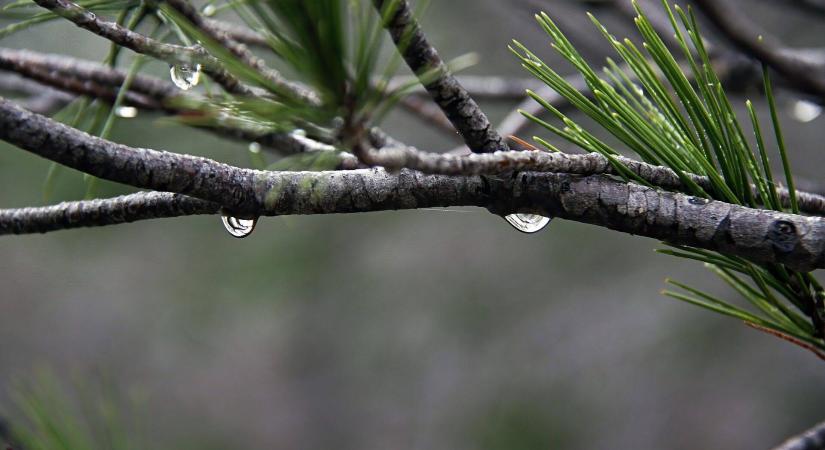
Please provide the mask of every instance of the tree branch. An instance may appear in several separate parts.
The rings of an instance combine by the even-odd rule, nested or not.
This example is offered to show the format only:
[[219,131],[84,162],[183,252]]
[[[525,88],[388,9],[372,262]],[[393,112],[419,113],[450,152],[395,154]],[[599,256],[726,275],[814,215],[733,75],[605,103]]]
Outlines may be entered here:
[[166,0],[166,3],[180,13],[195,26],[224,47],[250,68],[254,69],[270,83],[282,92],[287,93],[296,99],[317,106],[322,102],[315,93],[299,85],[286,80],[279,72],[267,66],[263,59],[256,56],[242,44],[234,40],[231,35],[213,26],[213,22],[206,20],[192,5],[188,0]]
[[450,72],[434,47],[429,44],[420,26],[414,17],[407,0],[394,1],[372,0],[380,14],[387,8],[394,8],[386,25],[387,30],[410,68],[416,75],[462,137],[467,145],[473,152],[485,153],[508,149],[506,142],[495,130],[486,116],[467,91]]
[[789,439],[777,447],[773,450],[821,450],[825,449],[825,422],[823,422],[806,431],[802,434]]
[[243,44],[252,46],[270,48],[270,45],[265,36],[245,26],[238,25],[220,20],[204,18],[209,27],[219,32],[224,33],[229,36],[232,40]]
[[695,0],[693,1],[720,31],[727,38],[745,53],[759,60],[772,68],[800,90],[825,101],[825,77],[823,67],[812,64],[808,61],[784,50],[782,45],[775,39],[759,31],[757,27],[744,16],[739,14],[728,5],[725,0]]
[[[415,170],[430,174],[453,175],[496,175],[511,172],[556,172],[580,175],[592,175],[599,174],[620,175],[607,157],[597,153],[578,154],[554,153],[539,151],[508,151],[482,154],[460,155],[421,152],[412,147],[396,145],[368,153],[366,162],[393,170],[404,168]],[[616,155],[613,160],[620,164],[652,185],[663,189],[685,191],[686,187],[675,171],[669,168],[657,166]],[[819,195],[797,191],[797,198],[801,211],[811,214],[825,215],[825,197]],[[712,190],[712,184],[707,177],[690,174],[685,174],[691,181],[706,190]],[[790,197],[787,189],[776,189],[781,201],[785,206],[790,206]],[[758,190],[753,186],[754,195],[758,198]]]
[[[126,77],[126,72],[99,63],[58,55],[40,53],[28,50],[17,50],[0,48],[0,70],[9,70],[65,92],[81,95],[87,95],[109,101],[114,100]],[[180,114],[186,111],[173,106],[175,97],[187,97],[193,95],[179,90],[167,81],[138,73],[129,85],[130,92],[126,96],[127,104],[150,110],[158,110],[170,114]],[[220,135],[250,142],[255,141],[282,154],[293,154],[314,151],[314,147],[288,133],[276,132],[262,134],[256,131],[221,126],[207,129]]]
[[0,92],[4,93],[13,93],[25,97],[20,102],[28,110],[42,114],[49,114],[67,104],[75,98],[75,96],[59,90],[51,88],[33,80],[28,79],[17,74],[11,73],[0,74]]
[[674,244],[699,247],[762,262],[777,262],[802,272],[825,267],[825,219],[759,210],[662,191],[622,182],[600,175],[585,177],[570,174],[529,172],[517,173],[507,179],[490,179],[474,176],[425,175],[407,170],[392,174],[380,169],[324,172],[264,172],[234,167],[204,158],[145,149],[136,149],[94,137],[23,109],[5,100],[0,100],[0,138],[38,155],[101,178],[142,188],[179,193],[222,205],[233,214],[244,217],[267,215],[344,213],[429,207],[480,206],[502,215],[519,212],[543,214],[603,226],[614,230],[661,239]]
[[202,49],[164,43],[135,32],[114,22],[103,20],[90,11],[68,0],[34,0],[37,4],[70,21],[76,25],[126,48],[167,62],[171,64],[201,64],[205,72],[229,92],[242,95],[252,95],[251,91],[236,78],[225,70],[219,61]]
[[9,234],[20,234],[43,233],[52,231],[85,227],[94,227],[127,223],[143,220],[205,214],[216,214],[220,209],[220,205],[178,194],[163,192],[142,192],[110,199],[70,202],[66,202],[51,206],[0,210],[0,235]]

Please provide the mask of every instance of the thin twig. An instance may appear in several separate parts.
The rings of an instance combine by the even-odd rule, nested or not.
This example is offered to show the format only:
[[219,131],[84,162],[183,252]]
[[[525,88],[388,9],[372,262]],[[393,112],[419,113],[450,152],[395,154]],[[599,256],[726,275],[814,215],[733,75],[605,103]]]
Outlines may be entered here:
[[110,199],[101,199],[84,201],[66,202],[51,206],[0,210],[0,234],[20,234],[43,233],[59,230],[87,227],[94,227],[127,223],[142,220],[219,213],[220,205],[186,196],[167,192],[141,192]]
[[263,59],[256,56],[241,43],[235,41],[231,35],[213,26],[213,22],[206,20],[192,5],[188,0],[165,0],[169,5],[181,14],[194,25],[228,50],[247,66],[255,70],[270,83],[277,88],[279,92],[288,94],[299,100],[316,106],[320,105],[320,100],[315,93],[299,85],[286,80],[279,72],[267,66]]
[[222,63],[202,49],[164,43],[128,29],[116,23],[102,19],[90,11],[68,0],[33,0],[39,5],[72,22],[76,25],[109,40],[114,43],[139,53],[174,64],[201,64],[205,72],[229,92],[244,95],[251,95],[252,91],[224,69]]
[[[9,70],[65,92],[80,95],[87,95],[107,101],[113,101],[126,77],[126,72],[99,63],[58,55],[40,53],[29,50],[19,50],[0,48],[0,70]],[[181,114],[187,112],[176,105],[187,102],[174,101],[177,96],[183,98],[193,95],[179,90],[169,82],[150,76],[137,74],[129,85],[130,92],[126,95],[126,103],[148,110],[158,110],[170,114]],[[290,133],[276,132],[268,133],[228,127],[228,124],[207,129],[222,136],[243,140],[247,142],[253,141],[284,154],[302,153],[313,150]],[[48,112],[40,110],[36,112]]]
[[245,26],[237,25],[232,23],[214,19],[205,18],[206,23],[212,28],[227,35],[233,40],[246,45],[269,48],[270,44],[265,36]]

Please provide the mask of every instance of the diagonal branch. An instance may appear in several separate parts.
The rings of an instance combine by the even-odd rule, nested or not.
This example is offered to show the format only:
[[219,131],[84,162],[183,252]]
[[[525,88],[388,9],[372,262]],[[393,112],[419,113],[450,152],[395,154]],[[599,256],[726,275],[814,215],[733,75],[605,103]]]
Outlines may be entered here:
[[252,92],[237,79],[226,71],[218,60],[200,48],[193,48],[164,43],[128,29],[116,23],[102,19],[90,11],[68,0],[34,0],[37,4],[70,21],[76,25],[109,40],[114,43],[139,53],[174,64],[200,64],[204,67],[204,71],[214,79],[229,92],[249,96]]
[[299,100],[316,106],[320,105],[320,100],[316,94],[308,89],[287,80],[277,71],[267,66],[265,62],[250,51],[242,44],[234,40],[230,34],[214,26],[213,22],[205,19],[192,5],[188,0],[166,0],[167,4],[180,13],[186,19],[215,41],[223,46],[250,68],[254,69],[270,83],[282,92],[288,93]]
[[783,46],[775,39],[764,34],[745,16],[732,9],[726,0],[692,0],[722,33],[728,39],[745,53],[759,60],[772,68],[800,90],[821,99],[825,100],[825,73],[822,66],[818,66],[803,58],[783,50]]
[[799,435],[791,438],[773,449],[774,450],[820,450],[825,449],[825,422],[819,424]]
[[475,153],[486,153],[508,149],[506,143],[495,130],[486,116],[467,91],[450,72],[434,47],[428,42],[409,5],[407,0],[372,0],[382,17],[388,8],[396,8],[390,12],[389,20],[385,24],[389,33],[409,67],[416,75],[462,137],[469,148]]
[[251,46],[269,48],[270,44],[265,36],[248,27],[216,19],[205,18],[204,21],[210,28],[226,35],[236,42]]

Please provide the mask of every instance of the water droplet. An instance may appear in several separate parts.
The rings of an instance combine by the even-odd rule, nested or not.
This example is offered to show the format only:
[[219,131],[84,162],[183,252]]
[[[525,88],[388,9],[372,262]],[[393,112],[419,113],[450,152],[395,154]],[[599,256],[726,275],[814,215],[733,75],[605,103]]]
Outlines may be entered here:
[[261,152],[261,146],[258,142],[253,142],[249,144],[248,150],[252,153],[253,153],[257,154]]
[[516,229],[521,232],[530,234],[538,232],[545,228],[551,221],[551,218],[533,214],[512,214],[504,217],[506,221],[512,225]]
[[224,226],[231,236],[238,238],[244,238],[248,236],[253,232],[258,220],[257,218],[253,219],[242,219],[226,215],[222,215],[221,219]]
[[794,103],[792,112],[793,116],[797,121],[805,123],[813,121],[822,114],[822,107],[815,103],[805,100],[799,100]]
[[136,117],[138,113],[138,109],[134,107],[128,106],[119,106],[115,112],[116,116],[123,118],[132,118]]
[[292,130],[291,133],[293,136],[306,137],[307,135],[306,130],[299,128]]
[[195,64],[194,66],[187,64],[179,64],[170,66],[170,77],[174,84],[179,88],[183,90],[188,90],[195,86],[199,83],[201,72],[201,64]]
[[207,17],[209,17],[214,16],[217,11],[217,8],[212,4],[207,4],[202,10],[202,14]]
[[706,198],[698,197],[689,197],[688,201],[690,204],[697,205],[706,205],[710,203],[710,200]]

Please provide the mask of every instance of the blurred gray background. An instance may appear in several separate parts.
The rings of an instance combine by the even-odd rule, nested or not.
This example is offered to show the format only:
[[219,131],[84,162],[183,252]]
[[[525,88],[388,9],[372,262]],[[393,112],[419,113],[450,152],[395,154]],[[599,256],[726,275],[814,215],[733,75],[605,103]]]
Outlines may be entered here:
[[[217,217],[186,218],[0,239],[0,409],[9,410],[7,383],[31,377],[38,367],[48,367],[70,386],[78,378],[90,384],[101,378],[134,398],[145,448],[438,449],[765,449],[825,418],[825,364],[807,352],[728,319],[660,296],[666,276],[739,300],[698,264],[654,254],[657,242],[558,219],[543,233],[524,236],[482,209],[461,209],[379,213],[343,216],[265,218],[245,241],[229,237]],[[546,38],[520,2],[500,0],[434,0],[423,24],[446,58],[477,51],[482,61],[467,74],[524,75],[505,46],[515,37],[556,63]],[[113,139],[127,144],[197,154],[248,166],[245,146],[144,115],[118,123]],[[742,0],[739,10],[793,46],[825,46],[825,17],[794,10],[780,0]],[[0,207],[39,206],[48,162],[3,144],[0,148]],[[784,91],[780,97],[792,160],[798,174],[817,179],[825,162],[825,116],[804,124],[789,114],[797,96]],[[101,60],[108,47],[105,42],[62,22],[10,37],[0,44]],[[598,65],[609,50],[575,1],[546,0],[546,9]],[[446,150],[459,142],[399,111],[384,126],[399,138],[426,150]],[[82,197],[83,185],[77,175],[68,170],[60,177],[58,201]],[[617,36],[633,35],[628,20],[596,5],[592,7]],[[504,101],[482,104],[497,121],[515,105]],[[103,195],[127,192],[125,187],[105,184]],[[168,77],[168,68],[153,62],[149,70]]]

